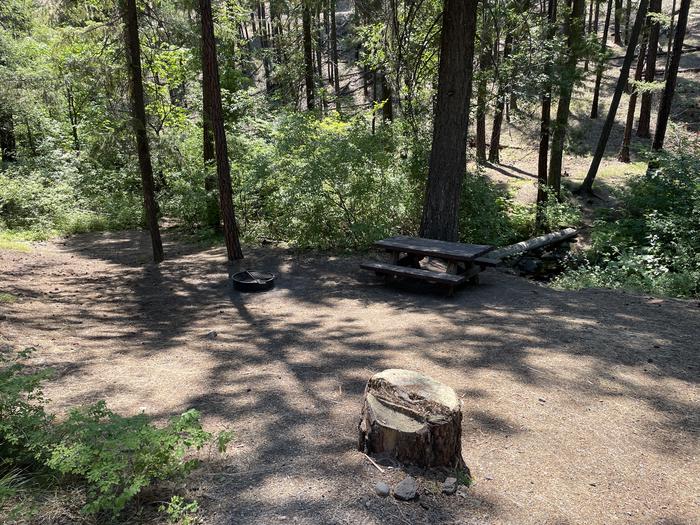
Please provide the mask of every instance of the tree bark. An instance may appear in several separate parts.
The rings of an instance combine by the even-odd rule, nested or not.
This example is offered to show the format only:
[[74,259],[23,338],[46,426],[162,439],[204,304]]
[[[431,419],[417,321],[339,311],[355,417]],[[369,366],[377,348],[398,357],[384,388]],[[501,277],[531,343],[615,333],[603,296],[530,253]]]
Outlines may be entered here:
[[214,137],[219,193],[219,204],[223,225],[223,231],[229,260],[243,259],[233,204],[230,170],[223,116],[216,45],[213,23],[211,0],[199,0],[200,14],[202,30],[203,60],[203,76],[206,80],[205,87],[209,92],[211,124]]
[[[644,82],[654,82],[656,75],[656,66],[657,54],[660,26],[659,22],[650,21],[650,26],[645,70],[644,77]],[[652,92],[644,91],[641,96],[640,111],[637,130],[637,136],[647,138],[651,137],[650,130],[650,125],[652,102]],[[661,10],[661,0],[650,0],[649,7],[649,13],[659,13]]]
[[204,187],[207,193],[212,195],[207,200],[207,208],[206,212],[205,223],[216,231],[219,231],[221,227],[220,221],[221,217],[218,203],[213,191],[216,187],[217,182],[216,177],[211,171],[211,167],[214,163],[215,159],[215,152],[214,135],[212,127],[211,110],[211,91],[208,87],[211,83],[209,76],[209,69],[203,66],[206,60],[204,44],[202,40],[201,46],[202,72],[202,130],[203,148],[202,153],[205,172]]
[[[499,79],[499,84],[497,98],[495,107],[494,118],[489,149],[489,162],[497,164],[500,162],[500,141],[503,118],[503,114],[505,105],[506,89],[504,85],[506,79]],[[508,32],[505,38],[501,64],[504,64],[509,57],[512,44],[512,33]]]
[[[551,65],[547,64],[545,74],[546,79],[541,100],[541,114],[540,139],[538,153],[538,183],[537,204],[536,227],[539,231],[543,221],[543,205],[547,198],[547,194],[545,190],[547,184],[549,143],[550,134],[552,85],[551,77],[552,71]],[[557,0],[548,0],[547,15],[548,24],[549,24],[546,35],[548,40],[553,38],[556,28],[557,6]]]
[[307,109],[312,111],[315,107],[314,92],[314,72],[313,53],[311,31],[311,13],[309,5],[309,0],[303,0],[302,24],[303,28],[303,43],[305,67],[305,81],[306,93]]
[[73,147],[76,152],[80,152],[81,148],[77,127],[78,127],[79,120],[75,105],[75,100],[71,86],[66,82],[66,97],[68,108],[69,121],[71,125],[71,130],[73,141]]
[[[620,151],[618,155],[618,160],[626,163],[630,163],[630,146],[638,93],[636,86],[631,86],[629,90],[630,94],[628,105],[628,109],[623,139]],[[638,58],[634,79],[635,81],[639,81],[642,77],[645,58],[646,44],[646,39],[643,39],[639,49]]]
[[459,206],[462,181],[465,175],[467,138],[472,76],[477,0],[444,0],[436,108],[433,127],[433,135],[428,178],[420,231],[422,237],[453,241],[458,241]]
[[466,469],[461,450],[461,429],[462,417],[460,401],[453,389],[417,372],[399,369],[388,369],[373,376],[368,382],[365,392],[363,407],[359,425],[359,450],[367,454],[381,454],[395,459],[404,464],[416,465],[423,468],[448,467],[462,470]]
[[621,23],[623,7],[622,0],[615,0],[614,26],[614,33],[613,35],[615,45],[622,45],[621,32]]
[[[593,19],[593,4],[598,2],[595,0],[589,0],[589,4],[588,23],[586,33],[587,36],[592,33]],[[589,58],[587,54],[584,63],[584,71],[588,72],[589,62]]]
[[476,154],[477,162],[481,164],[485,163],[487,159],[486,148],[486,112],[487,80],[486,76],[488,69],[488,62],[490,59],[491,40],[490,36],[489,25],[488,10],[484,9],[482,4],[482,25],[479,39],[481,50],[479,58],[479,69],[480,73],[479,80],[477,87],[476,128]]
[[583,32],[584,0],[574,0],[570,14],[567,16],[566,27],[568,54],[567,60],[563,68],[556,118],[552,136],[552,140],[549,171],[548,176],[548,185],[558,197],[560,192],[564,142],[567,133],[571,99],[576,75],[576,68],[578,60],[578,52]]
[[690,6],[690,0],[681,0],[674,39],[673,46],[673,51],[665,81],[664,91],[662,93],[652,149],[656,151],[663,149],[664,142],[674,94],[677,78],[678,69],[682,53],[683,43],[685,36],[689,10]]
[[162,262],[164,258],[162,243],[158,223],[158,210],[154,192],[154,184],[148,137],[146,130],[146,118],[140,52],[136,0],[121,0],[121,8],[124,25],[131,93],[132,122],[137,144],[137,150],[143,191],[145,215],[152,243],[153,258],[156,263]]
[[672,53],[671,52],[673,39],[676,5],[676,0],[673,0],[671,12],[670,17],[670,23],[668,33],[667,45],[666,56],[666,62],[664,70],[664,79],[668,74],[669,66]]
[[596,119],[598,116],[599,96],[601,83],[606,61],[605,60],[605,56],[607,48],[607,42],[610,23],[613,0],[608,0],[608,4],[601,43],[599,59],[596,70],[596,75],[590,119]]
[[592,194],[592,185],[595,178],[606,147],[624,89],[627,85],[629,73],[636,49],[637,44],[641,30],[647,15],[648,4],[648,0],[640,0],[636,18],[630,37],[630,40],[613,96],[606,120],[603,126],[589,170],[583,182],[577,191],[579,193]]
[[335,98],[335,103],[336,111],[340,112],[341,110],[339,71],[339,61],[337,39],[336,12],[336,0],[330,0],[330,29],[331,51],[333,65],[332,69]]
[[4,162],[12,162],[16,161],[16,140],[15,136],[13,116],[11,112],[0,108],[0,142],[1,160]]

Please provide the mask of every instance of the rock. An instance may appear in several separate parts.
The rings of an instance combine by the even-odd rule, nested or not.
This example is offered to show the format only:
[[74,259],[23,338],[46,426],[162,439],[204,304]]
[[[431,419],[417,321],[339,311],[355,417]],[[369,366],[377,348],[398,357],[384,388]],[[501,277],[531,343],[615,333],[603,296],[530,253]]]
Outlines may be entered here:
[[389,495],[391,490],[389,485],[387,483],[383,482],[378,482],[375,486],[375,491],[377,495],[383,498],[388,496]]
[[458,485],[457,479],[453,477],[449,477],[445,479],[442,485],[442,493],[449,495],[453,495],[457,491]]
[[207,333],[205,337],[210,340],[211,340],[215,339],[218,335],[219,334],[215,331],[211,331]]
[[405,478],[394,487],[394,496],[395,498],[403,501],[407,501],[415,499],[417,495],[417,484],[415,479],[409,476]]

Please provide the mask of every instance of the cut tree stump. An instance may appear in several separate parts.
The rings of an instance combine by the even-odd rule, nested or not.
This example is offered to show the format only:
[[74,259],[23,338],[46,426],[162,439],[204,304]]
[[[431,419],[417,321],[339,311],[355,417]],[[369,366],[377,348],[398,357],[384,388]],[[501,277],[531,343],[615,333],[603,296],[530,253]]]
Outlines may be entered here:
[[365,453],[392,457],[402,463],[416,465],[424,468],[443,467],[466,469],[461,450],[461,426],[462,418],[460,402],[453,389],[417,372],[401,369],[388,369],[374,375],[367,383],[359,428],[359,450]]

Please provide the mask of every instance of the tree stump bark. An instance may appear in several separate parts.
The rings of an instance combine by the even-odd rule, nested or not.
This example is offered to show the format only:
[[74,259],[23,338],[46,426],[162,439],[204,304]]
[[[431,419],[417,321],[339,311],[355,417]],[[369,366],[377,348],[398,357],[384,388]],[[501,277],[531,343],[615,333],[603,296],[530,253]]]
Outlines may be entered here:
[[461,426],[462,418],[460,402],[453,389],[417,372],[400,369],[388,369],[374,375],[367,383],[359,428],[359,450],[369,454],[380,454],[394,458],[402,463],[416,465],[424,468],[443,467],[466,469],[461,450]]

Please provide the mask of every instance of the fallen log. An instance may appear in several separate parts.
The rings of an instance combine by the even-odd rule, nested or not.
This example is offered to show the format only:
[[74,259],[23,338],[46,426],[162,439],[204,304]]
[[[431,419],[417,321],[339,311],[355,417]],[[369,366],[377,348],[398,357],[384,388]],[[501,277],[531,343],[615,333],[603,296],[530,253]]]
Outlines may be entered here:
[[575,237],[578,233],[576,229],[572,228],[566,228],[566,229],[537,237],[501,248],[492,251],[487,254],[489,259],[500,259],[547,246],[554,245]]
[[460,401],[453,389],[417,372],[400,369],[387,369],[371,377],[366,387],[359,428],[359,450],[369,455],[376,454],[390,457],[404,464],[411,464],[426,468],[445,466],[467,470],[461,452],[461,429],[462,417]]

